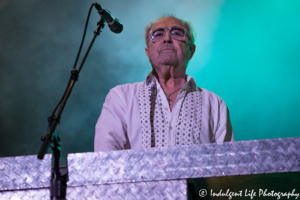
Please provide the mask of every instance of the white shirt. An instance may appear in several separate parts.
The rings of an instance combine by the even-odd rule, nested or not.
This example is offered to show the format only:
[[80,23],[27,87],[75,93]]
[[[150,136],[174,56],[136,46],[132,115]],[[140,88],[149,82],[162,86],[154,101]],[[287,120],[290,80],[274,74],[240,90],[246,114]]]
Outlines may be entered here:
[[[127,149],[133,149],[137,150],[142,149],[141,120],[139,106],[139,97],[138,92],[140,85],[144,82],[137,82],[139,83],[120,85],[112,89],[111,89],[106,98],[102,110],[101,114],[96,125],[96,129],[94,145],[94,151],[105,151]],[[228,141],[234,141],[233,134],[229,117],[229,113],[226,104],[220,97],[209,91],[201,88],[203,109],[203,116],[201,140],[204,143],[214,142],[218,143]],[[164,109],[170,126],[168,136],[168,146],[175,146],[175,128],[181,107],[184,100],[185,94],[191,84],[197,87],[195,80],[191,77],[187,75],[187,81],[180,91],[177,97],[171,113],[167,99],[159,83],[156,79],[157,93],[161,95]]]

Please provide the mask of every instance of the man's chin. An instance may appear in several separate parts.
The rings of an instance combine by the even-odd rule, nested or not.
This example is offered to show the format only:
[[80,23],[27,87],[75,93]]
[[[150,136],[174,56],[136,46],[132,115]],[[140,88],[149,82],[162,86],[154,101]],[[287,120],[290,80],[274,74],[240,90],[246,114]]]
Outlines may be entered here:
[[162,66],[169,66],[176,67],[177,66],[177,62],[163,62],[159,64]]
[[178,59],[176,58],[173,57],[175,56],[165,56],[162,60],[161,58],[159,63],[163,65],[172,65],[174,66],[178,64]]

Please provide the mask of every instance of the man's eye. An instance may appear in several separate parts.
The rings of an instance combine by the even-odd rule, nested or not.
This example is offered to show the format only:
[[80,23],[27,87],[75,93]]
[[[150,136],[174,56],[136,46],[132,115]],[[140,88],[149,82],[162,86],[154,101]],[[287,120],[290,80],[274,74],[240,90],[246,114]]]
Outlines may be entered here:
[[152,36],[153,34],[153,38],[154,37],[162,36],[163,35],[163,31],[156,31],[154,32],[153,32]]
[[184,35],[184,31],[180,29],[174,29],[172,30],[171,31],[171,35],[183,37]]

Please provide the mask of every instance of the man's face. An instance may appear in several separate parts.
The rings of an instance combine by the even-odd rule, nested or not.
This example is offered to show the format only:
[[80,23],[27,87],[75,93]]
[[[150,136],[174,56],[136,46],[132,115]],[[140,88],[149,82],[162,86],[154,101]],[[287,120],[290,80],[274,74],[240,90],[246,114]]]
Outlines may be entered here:
[[[173,38],[169,33],[169,31],[166,31],[164,38],[157,42],[148,41],[148,47],[145,48],[146,53],[151,63],[155,70],[159,70],[158,68],[163,65],[172,66],[185,71],[188,60],[191,59],[195,49],[195,45],[189,45],[189,42],[187,34],[183,40],[177,40]],[[175,18],[171,17],[164,17],[155,22],[151,28],[151,29],[160,28],[169,28],[173,26],[183,26],[180,21]]]

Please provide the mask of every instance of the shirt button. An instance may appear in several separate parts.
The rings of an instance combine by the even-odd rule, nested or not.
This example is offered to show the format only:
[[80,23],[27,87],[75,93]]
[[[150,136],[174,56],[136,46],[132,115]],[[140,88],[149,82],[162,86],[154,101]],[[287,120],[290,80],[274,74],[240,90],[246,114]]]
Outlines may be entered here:
[[166,108],[165,106],[165,110],[168,110],[167,106]]
[[172,130],[172,126],[170,126],[170,130]]
[[158,92],[160,92],[160,89],[158,89]]

